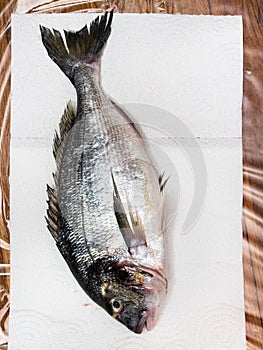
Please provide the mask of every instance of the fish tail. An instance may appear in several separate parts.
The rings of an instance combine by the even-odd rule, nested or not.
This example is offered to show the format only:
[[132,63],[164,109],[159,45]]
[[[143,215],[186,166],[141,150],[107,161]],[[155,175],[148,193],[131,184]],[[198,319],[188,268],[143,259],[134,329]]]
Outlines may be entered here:
[[104,15],[96,17],[91,23],[89,29],[86,25],[78,31],[64,31],[66,42],[63,39],[61,33],[57,30],[53,29],[53,31],[46,27],[40,25],[42,41],[46,49],[49,56],[71,80],[72,79],[75,64],[82,61],[87,64],[90,64],[99,60],[102,55],[105,46],[111,32],[111,26],[113,14],[113,10],[110,12],[106,12]]

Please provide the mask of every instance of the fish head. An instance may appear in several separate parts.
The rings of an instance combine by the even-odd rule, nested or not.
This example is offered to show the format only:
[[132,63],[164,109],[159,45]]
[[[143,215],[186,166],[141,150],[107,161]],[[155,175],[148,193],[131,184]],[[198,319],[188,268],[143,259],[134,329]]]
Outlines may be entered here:
[[147,307],[145,297],[138,293],[134,291],[129,287],[125,287],[121,285],[114,283],[110,283],[109,287],[109,291],[107,294],[105,306],[106,311],[115,319],[125,325],[127,328],[136,333],[141,333],[145,325],[146,313]]
[[126,266],[122,264],[122,265],[114,269],[114,277],[106,282],[102,287],[102,294],[104,301],[104,309],[114,318],[123,324],[132,331],[139,334],[145,329],[150,330],[154,327],[159,317],[162,304],[167,287],[167,281],[158,272],[147,269],[146,270],[138,266]]

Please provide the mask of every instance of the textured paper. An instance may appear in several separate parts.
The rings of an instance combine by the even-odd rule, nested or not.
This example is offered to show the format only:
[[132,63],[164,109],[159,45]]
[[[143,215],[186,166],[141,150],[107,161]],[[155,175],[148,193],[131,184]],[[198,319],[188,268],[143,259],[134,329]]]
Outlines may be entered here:
[[[95,15],[79,14],[60,15],[13,15],[12,78],[11,211],[11,283],[10,350],[102,349],[119,350],[123,349],[170,350],[245,350],[242,257],[242,171],[241,111],[242,91],[242,23],[240,17],[145,15],[115,15],[112,33],[103,58],[102,75],[105,90],[145,124],[153,119],[158,128],[169,131],[169,136],[144,129],[158,149],[169,157],[177,171],[180,182],[180,199],[174,196],[178,210],[172,230],[172,243],[167,254],[174,256],[169,278],[170,286],[165,309],[159,322],[153,331],[137,336],[115,321],[94,303],[81,289],[67,267],[46,227],[44,218],[46,207],[46,182],[52,183],[51,174],[54,169],[51,146],[54,132],[67,101],[75,98],[75,92],[69,81],[47,55],[40,38],[39,24],[60,29],[78,29],[92,19]],[[206,201],[202,212],[196,223],[187,234],[182,235],[182,227],[193,195],[194,185],[193,169],[186,153],[190,147],[202,149],[208,176]],[[159,112],[161,107],[174,116],[174,122]],[[176,118],[182,119],[187,129],[176,128]],[[186,130],[191,131],[195,138],[190,140]],[[173,192],[172,184],[178,183],[172,179],[169,189]],[[151,106],[158,107],[152,113]],[[143,108],[138,103],[147,104]]]

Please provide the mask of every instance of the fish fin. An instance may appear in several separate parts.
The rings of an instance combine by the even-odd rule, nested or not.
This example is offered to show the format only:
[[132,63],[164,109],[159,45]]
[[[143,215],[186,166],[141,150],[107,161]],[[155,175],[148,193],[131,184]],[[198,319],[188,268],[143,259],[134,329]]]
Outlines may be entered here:
[[133,237],[133,233],[131,228],[122,202],[117,188],[113,174],[111,173],[114,189],[113,196],[114,212],[121,232],[124,240],[128,248],[130,247]]
[[126,191],[126,198],[128,206],[130,218],[132,223],[133,231],[135,242],[134,241],[135,246],[143,245],[147,246],[146,237],[145,231],[143,227],[142,221],[137,210],[135,212],[133,209],[127,193]]
[[[59,132],[55,131],[55,133],[53,141],[53,153],[57,166],[57,168],[59,168],[62,160],[62,156],[65,144],[68,134],[70,130],[73,126],[76,118],[76,110],[71,101],[69,101],[65,109],[59,124]],[[52,176],[56,177],[56,174]]]
[[160,189],[160,192],[164,192],[163,191],[170,177],[169,175],[165,180],[164,178],[165,172],[164,172],[159,176],[158,180]]
[[165,172],[163,172],[163,173],[159,175],[158,179],[159,185],[161,185]]
[[61,34],[58,30],[53,29],[53,31],[46,27],[40,25],[40,30],[43,43],[49,56],[71,80],[73,76],[74,64],[81,61],[88,63],[98,61],[102,54],[103,50],[111,32],[111,26],[113,14],[113,10],[101,16],[96,17],[91,23],[88,29],[87,25],[78,31],[64,31],[66,42],[65,44]]
[[57,243],[59,239],[59,221],[60,211],[58,205],[56,190],[47,185],[48,202],[47,200],[48,206],[46,220],[48,229],[55,240]]
[[[73,125],[76,117],[76,113],[74,108],[72,102],[70,101],[65,109],[59,124],[59,132],[55,132],[53,143],[53,153],[56,163],[57,169],[59,169],[62,160],[63,150],[65,145],[65,141],[69,132]],[[57,196],[57,192],[58,172],[56,171],[53,175],[55,187],[53,188],[47,185],[48,202],[47,217],[46,215],[47,226],[54,239],[57,241],[59,240],[59,223],[61,219],[61,214],[59,208]]]
[[137,212],[134,214],[132,211],[130,203],[128,201],[129,212],[132,225],[132,229],[127,216],[125,212],[125,209],[120,197],[114,177],[112,173],[111,174],[113,183],[114,191],[113,196],[114,210],[117,221],[124,240],[129,252],[132,256],[133,249],[131,248],[136,248],[143,245],[147,246],[145,232],[144,232],[140,218]]

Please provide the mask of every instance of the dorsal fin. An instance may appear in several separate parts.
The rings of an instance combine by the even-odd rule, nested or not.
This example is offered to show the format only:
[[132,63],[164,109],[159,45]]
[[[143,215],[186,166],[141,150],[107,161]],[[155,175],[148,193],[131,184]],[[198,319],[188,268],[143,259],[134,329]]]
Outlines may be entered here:
[[59,225],[58,218],[60,214],[59,213],[59,209],[58,205],[57,198],[56,190],[47,185],[48,201],[47,200],[48,206],[46,220],[48,229],[52,235],[55,240],[58,241],[59,239],[59,232],[58,234]]
[[53,154],[57,164],[57,168],[59,168],[61,158],[63,151],[66,138],[70,130],[74,124],[76,116],[76,112],[72,102],[70,101],[69,101],[65,109],[59,124],[59,134],[56,130],[55,133],[53,143]]
[[75,108],[70,100],[65,109],[59,124],[59,132],[55,131],[54,139],[53,144],[53,153],[56,163],[57,171],[53,174],[55,185],[54,189],[47,184],[48,203],[47,216],[46,215],[47,226],[54,239],[57,241],[59,240],[59,232],[58,234],[59,226],[59,220],[61,219],[61,215],[60,210],[58,204],[57,193],[57,189],[56,187],[58,179],[58,170],[60,167],[61,163],[66,140],[69,132],[74,124],[76,116]]

